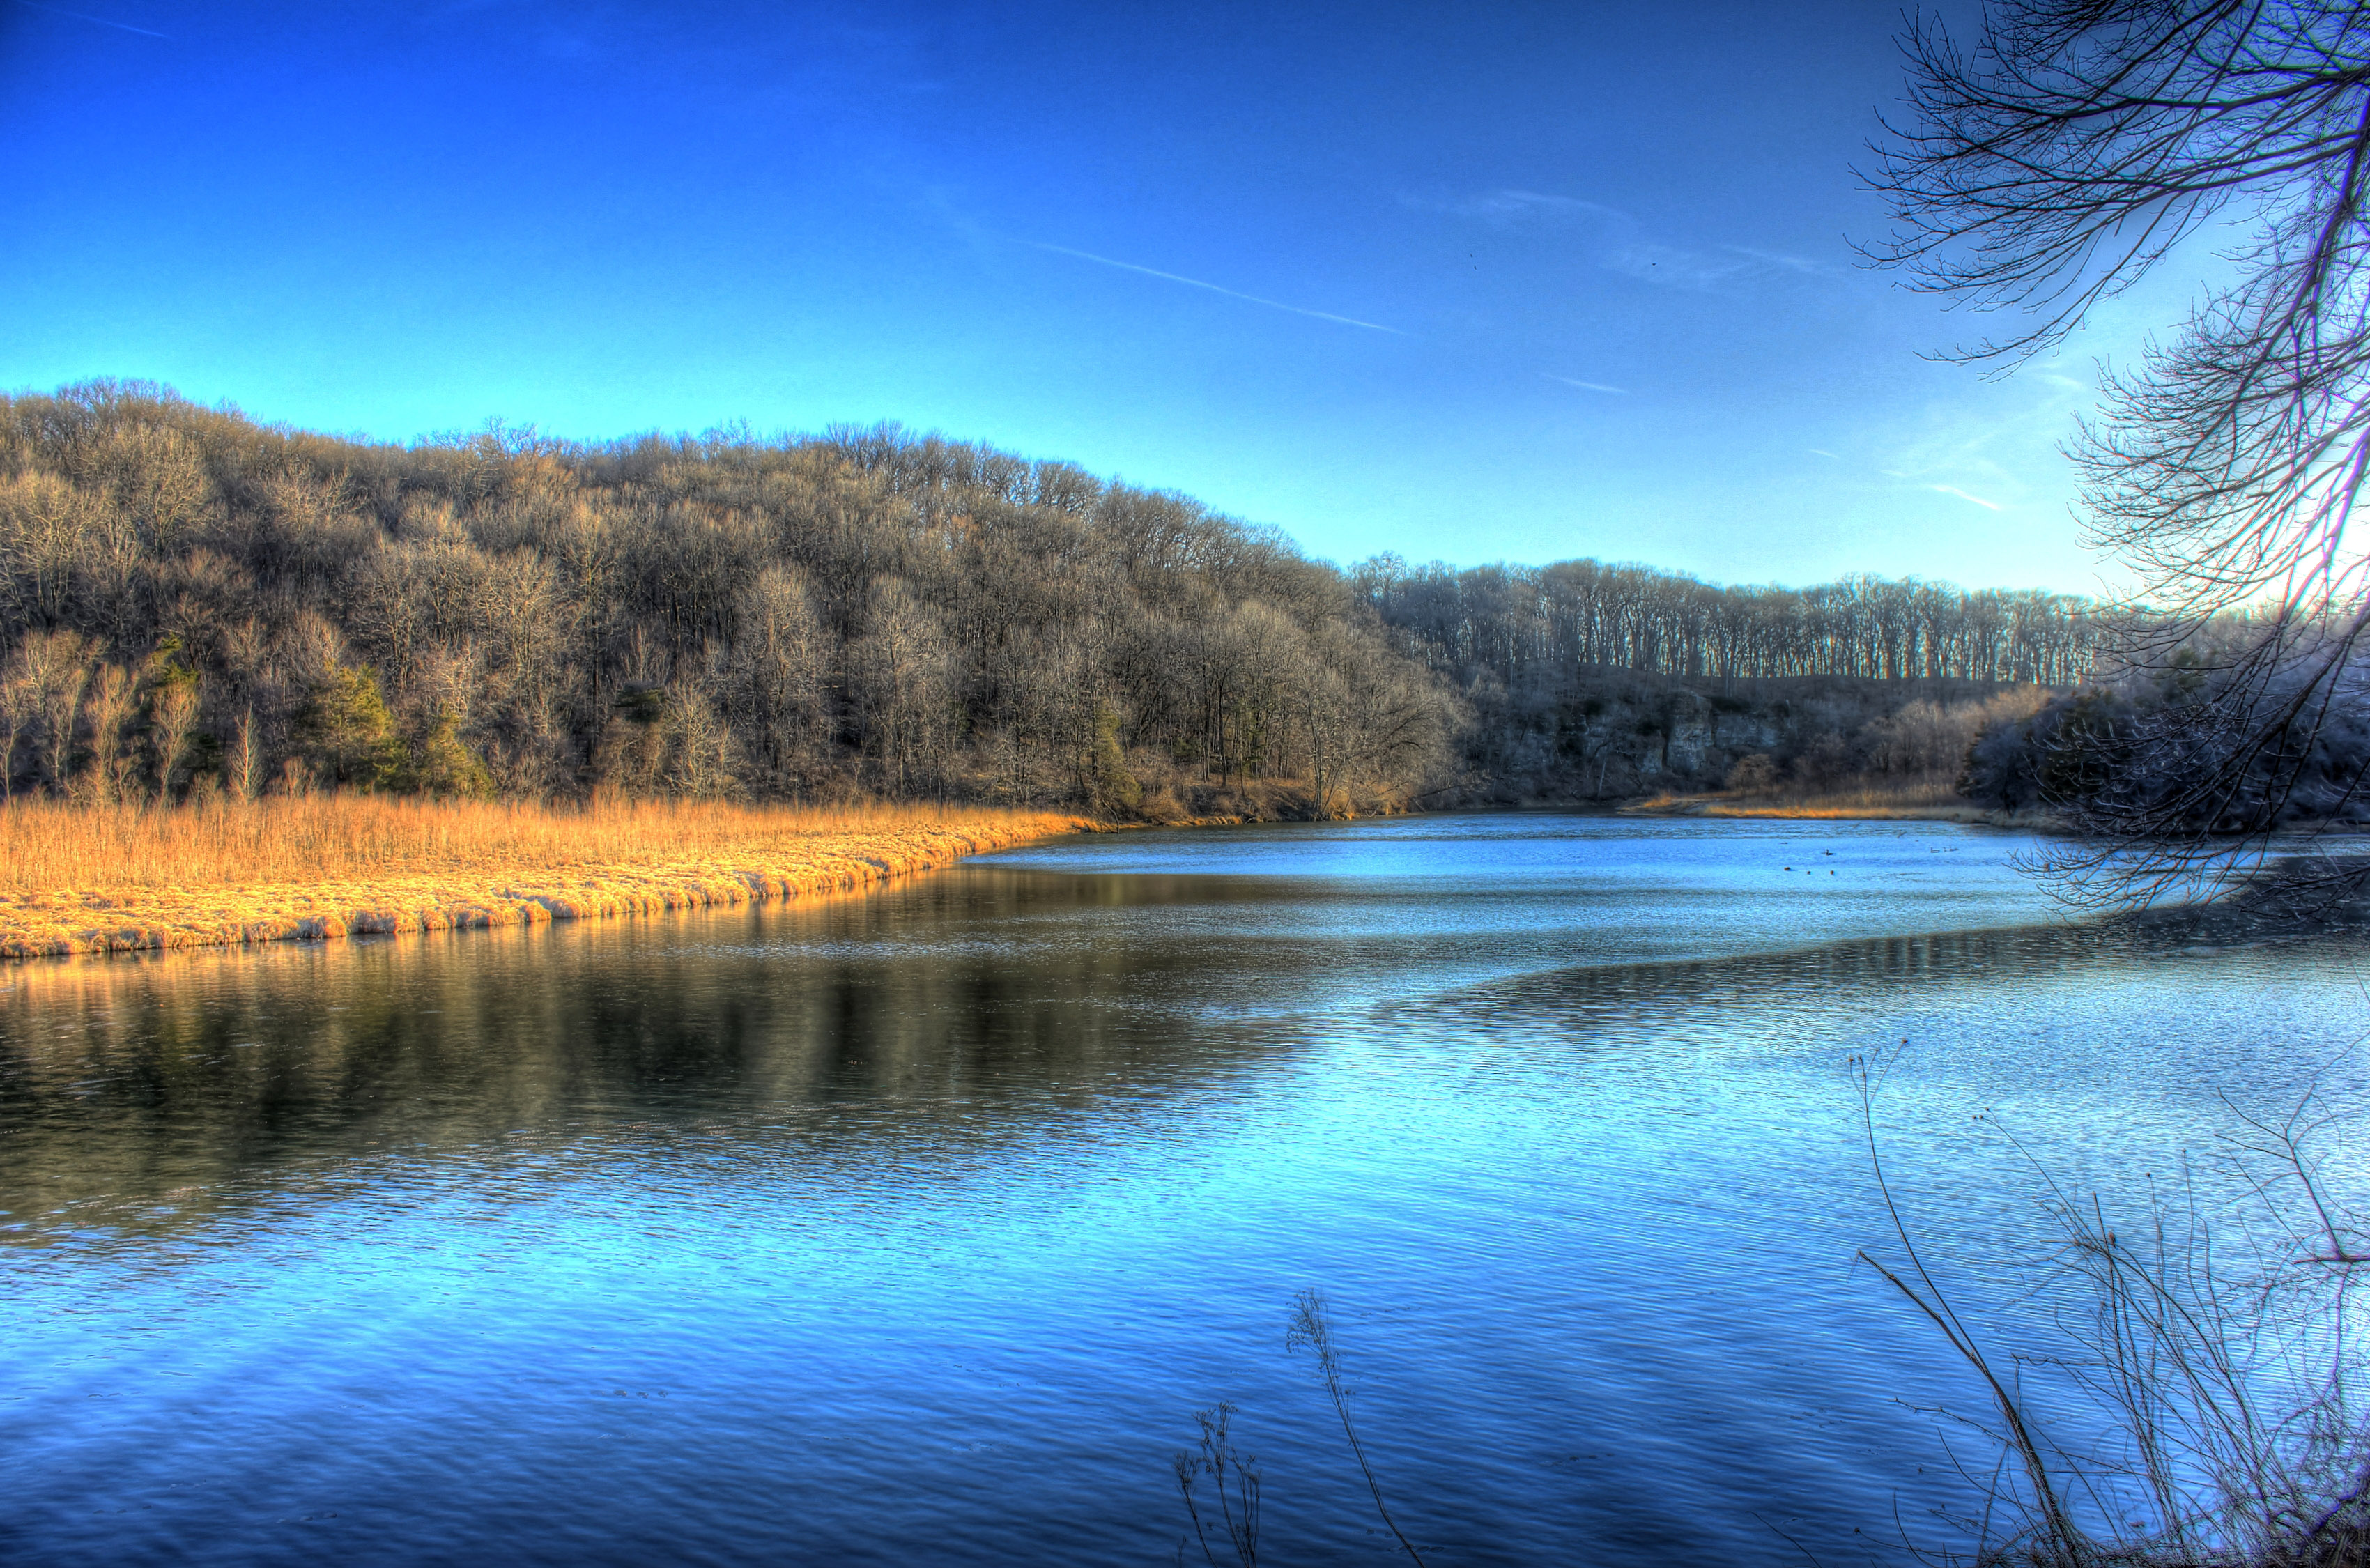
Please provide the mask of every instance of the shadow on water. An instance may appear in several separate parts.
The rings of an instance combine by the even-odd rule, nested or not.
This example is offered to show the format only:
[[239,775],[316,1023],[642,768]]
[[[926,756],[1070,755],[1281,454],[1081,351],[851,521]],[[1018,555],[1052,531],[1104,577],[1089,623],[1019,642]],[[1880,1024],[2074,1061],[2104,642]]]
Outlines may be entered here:
[[[1865,1561],[1855,1528],[1948,1489],[1917,1470],[1960,1371],[1847,1266],[1873,1214],[1841,1064],[1876,1042],[1919,1041],[1891,1104],[1941,1129],[1905,1142],[1900,1190],[1954,1233],[1998,1229],[2018,1200],[1965,1125],[1972,1106],[1997,1103],[2081,1150],[2178,1145],[2215,1086],[2271,1081],[2341,1027],[2355,948],[2251,949],[2202,928],[2051,922],[1999,865],[2008,849],[1957,831],[1797,834],[1488,821],[1131,840],[1000,858],[855,899],[605,924],[20,968],[0,978],[0,1444],[20,1484],[0,1513],[0,1550],[61,1562],[949,1561],[1168,1562],[1181,1522],[1168,1462],[1195,1408],[1231,1399],[1274,1487],[1266,1527],[1276,1562],[1367,1562],[1375,1544],[1334,1528],[1371,1511],[1322,1391],[1283,1355],[1281,1314],[1299,1289],[1323,1288],[1343,1323],[1359,1427],[1410,1534],[1465,1563],[1566,1560],[1589,1548],[1674,1562],[1798,1562],[1754,1509],[1832,1562]],[[1723,1500],[1673,1540],[1672,1496]]]
[[2134,964],[2221,956],[2260,949],[2351,955],[2360,945],[2354,931],[2291,932],[2271,940],[2254,924],[2219,921],[2206,912],[2181,911],[2081,923],[2053,921],[2034,925],[1875,938],[1703,960],[1580,965],[1516,976],[1422,1004],[1471,1011],[1483,1028],[1493,1015],[1518,1028],[1535,1027],[1542,1015],[1565,1014],[1585,1019],[1635,1006],[1666,1011],[1788,998],[1838,1002],[1886,987],[1913,989],[1924,996],[1986,984],[1988,977],[2010,974],[2028,985],[2054,976],[2100,975]]
[[[1458,985],[1476,959],[1452,905],[1436,889],[1275,887],[1239,875],[1058,874],[975,868],[867,895],[643,920],[26,965],[0,980],[0,1241],[36,1242],[58,1228],[143,1234],[202,1222],[224,1205],[303,1192],[291,1169],[332,1174],[341,1160],[561,1159],[593,1134],[589,1158],[610,1159],[620,1136],[678,1147],[762,1110],[772,1146],[821,1169],[964,1171],[1053,1136],[1092,1136],[1151,1107],[1239,1074],[1281,1069],[1293,1051],[1344,1029],[1448,1028],[1478,1037],[1665,1030],[1668,1042],[1717,1050],[1685,1025],[1743,1012],[1819,1019],[1885,991],[1914,992],[1922,1007],[1997,974],[2074,977],[2244,940],[2253,929],[2192,914],[1877,938],[1698,959],[1635,961],[1628,934],[1588,961]],[[1523,954],[1531,962],[1570,956],[1550,944]]]
[[[0,1205],[11,1217],[0,1239],[38,1239],[52,1216],[80,1230],[100,1224],[135,1231],[197,1219],[252,1174],[269,1191],[285,1186],[287,1169],[355,1158],[559,1155],[591,1131],[696,1141],[708,1121],[775,1110],[770,1140],[809,1161],[854,1169],[936,1161],[953,1172],[995,1158],[999,1140],[1035,1142],[1257,1064],[1278,1043],[1174,1005],[1211,982],[1239,1002],[1242,975],[1202,974],[1201,959],[1160,942],[1079,940],[1070,922],[1115,902],[1110,881],[990,874],[912,884],[869,896],[610,925],[448,933],[371,942],[82,961],[19,969],[0,980]],[[1206,906],[1213,890],[1197,878],[1126,888],[1133,907]],[[1297,970],[1327,962],[1313,949],[1271,951],[1260,981],[1289,995]]]

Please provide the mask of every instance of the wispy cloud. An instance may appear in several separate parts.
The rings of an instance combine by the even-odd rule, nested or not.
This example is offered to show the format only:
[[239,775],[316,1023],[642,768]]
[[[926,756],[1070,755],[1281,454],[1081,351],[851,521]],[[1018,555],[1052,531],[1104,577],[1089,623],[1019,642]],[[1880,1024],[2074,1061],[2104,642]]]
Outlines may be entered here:
[[1600,393],[1625,396],[1628,395],[1628,389],[1604,384],[1582,380],[1548,373],[1541,373],[1544,378],[1580,389]]
[[1547,225],[1582,236],[1597,265],[1630,277],[1665,286],[1699,290],[1710,288],[1747,269],[1744,263],[1706,256],[1649,239],[1634,216],[1616,209],[1578,198],[1512,189],[1484,193],[1452,205],[1452,210],[1501,227]]
[[129,24],[44,4],[39,4],[34,0],[15,0],[19,6],[108,28],[148,37],[170,40],[170,35]]
[[1616,209],[1581,199],[1512,189],[1503,189],[1444,203],[1430,203],[1465,215],[1508,221],[1548,215],[1563,219],[1633,223],[1629,215]]
[[1811,455],[1817,455],[1833,460],[1840,461],[1836,455],[1824,449],[1812,448],[1804,450]]
[[1215,283],[1071,248],[1036,240],[1016,239],[1016,244],[1200,289],[1249,303],[1306,317],[1392,335],[1413,336],[1400,329],[1324,311],[1304,307],[1237,291]]
[[1774,267],[1809,276],[1833,276],[1835,270],[1829,266],[1811,259],[1749,247],[1732,245],[1720,247],[1724,250]]
[[1648,236],[1635,216],[1616,208],[1578,198],[1515,189],[1503,189],[1450,201],[1407,198],[1409,203],[1479,220],[1500,228],[1547,227],[1577,236],[1595,266],[1662,286],[1706,292],[1729,282],[1775,268],[1808,275],[1822,275],[1828,270],[1812,259],[1747,247],[1723,246],[1714,254],[1665,244]]
[[1932,484],[1925,487],[1932,491],[1955,497],[1993,512],[2003,511],[2002,505],[1950,485]]
[[1880,465],[1882,473],[1919,490],[1950,496],[1995,512],[2024,508],[2064,470],[2058,450],[2067,427],[2097,397],[2089,383],[2043,365],[1983,394],[1927,408],[1916,434],[1892,446]]

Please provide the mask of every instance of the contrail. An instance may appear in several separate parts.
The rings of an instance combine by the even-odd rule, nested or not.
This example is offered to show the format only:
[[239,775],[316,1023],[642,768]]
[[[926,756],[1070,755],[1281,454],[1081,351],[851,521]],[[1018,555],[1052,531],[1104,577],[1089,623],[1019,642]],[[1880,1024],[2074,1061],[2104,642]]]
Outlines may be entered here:
[[1958,498],[1995,512],[2004,510],[1999,503],[1976,496],[1956,487],[1941,484],[1927,485],[1928,490]]
[[1310,317],[1400,336],[1413,336],[1402,329],[1348,317],[1306,308],[1243,293],[1214,283],[1054,244],[1027,239],[1015,239],[1017,243],[1035,248],[1184,284],[1239,300]]
[[1543,377],[1576,388],[1602,393],[1625,396],[1628,395],[1628,389],[1608,385],[1586,381],[1550,373],[1541,373]]
[[16,0],[18,5],[25,7],[144,36],[169,40],[171,36],[147,29],[37,3],[37,0]]

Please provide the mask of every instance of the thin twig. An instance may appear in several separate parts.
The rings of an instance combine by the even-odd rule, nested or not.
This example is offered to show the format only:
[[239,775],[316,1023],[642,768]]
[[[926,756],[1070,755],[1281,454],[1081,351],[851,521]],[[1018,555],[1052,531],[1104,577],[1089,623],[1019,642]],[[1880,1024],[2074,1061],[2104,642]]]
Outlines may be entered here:
[[1423,1568],[1423,1561],[1415,1547],[1389,1514],[1374,1472],[1364,1455],[1347,1408],[1346,1396],[1340,1376],[1339,1354],[1330,1338],[1323,1296],[1311,1288],[1297,1293],[1293,1325],[1285,1337],[1288,1350],[1306,1344],[1315,1353],[1353,1455],[1366,1481],[1380,1516],[1418,1568]]

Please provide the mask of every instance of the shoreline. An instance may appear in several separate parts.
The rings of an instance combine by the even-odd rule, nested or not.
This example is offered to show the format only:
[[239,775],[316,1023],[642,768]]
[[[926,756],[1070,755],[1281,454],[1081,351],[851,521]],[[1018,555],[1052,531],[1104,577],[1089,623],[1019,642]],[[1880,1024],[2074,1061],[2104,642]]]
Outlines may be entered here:
[[[428,863],[323,867],[317,874],[204,875],[158,879],[154,868],[103,880],[87,874],[42,891],[0,886],[0,964],[80,956],[205,950],[251,950],[263,944],[521,926],[706,909],[856,892],[966,859],[1072,834],[1244,824],[1260,819],[1228,813],[1120,824],[1059,812],[884,808],[825,814],[791,808],[726,808],[701,821],[701,808],[650,805],[581,813],[513,806],[491,808],[583,839],[547,846],[480,847],[472,865],[465,844]],[[2047,829],[2039,813],[2006,813],[1959,801],[1881,797],[1875,793],[1751,798],[1711,792],[1598,804],[1593,812],[1615,816],[1790,820],[1938,821],[2029,831]],[[384,809],[374,798],[315,798],[300,802],[263,802],[237,811],[337,815]],[[159,816],[132,808],[99,808],[117,820],[120,842],[151,834],[184,809]],[[1574,803],[1534,801],[1511,810],[1570,810]],[[77,813],[60,805],[48,811],[63,826]],[[1469,807],[1411,814],[1464,814]],[[411,807],[429,818],[443,808]]]
[[1870,794],[1797,797],[1742,796],[1710,792],[1692,795],[1663,795],[1615,807],[1616,815],[1798,820],[1937,821],[2031,831],[2046,829],[2050,824],[2040,813],[2004,813],[1963,801],[1887,800]]
[[981,811],[930,819],[805,827],[788,817],[773,832],[749,831],[736,843],[685,844],[667,853],[570,861],[531,868],[438,866],[383,870],[318,881],[273,880],[0,893],[0,961],[254,946],[356,936],[497,928],[719,907],[860,890],[965,859],[1106,825],[1065,813]]

